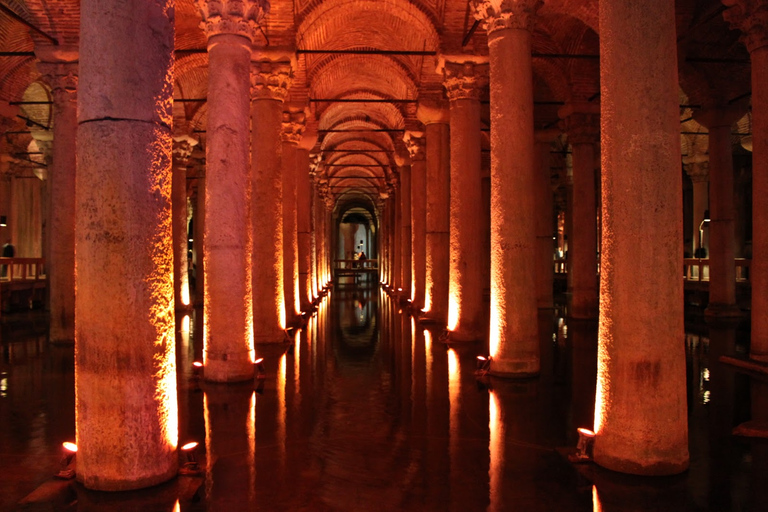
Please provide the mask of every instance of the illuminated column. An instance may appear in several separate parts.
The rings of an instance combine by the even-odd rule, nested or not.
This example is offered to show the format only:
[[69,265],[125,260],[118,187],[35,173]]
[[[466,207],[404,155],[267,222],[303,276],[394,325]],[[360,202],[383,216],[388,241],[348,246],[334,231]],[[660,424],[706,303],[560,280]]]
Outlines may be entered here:
[[188,271],[187,188],[187,166],[194,147],[198,142],[189,136],[174,137],[173,154],[172,197],[172,220],[174,267],[174,295],[175,309],[187,309],[190,304],[190,296]]
[[193,245],[195,252],[196,263],[195,270],[195,306],[203,306],[205,283],[205,261],[204,256],[205,252],[204,245],[205,222],[206,218],[205,209],[206,187],[205,167],[201,162],[197,167],[197,188],[196,209],[194,217],[194,236]]
[[483,213],[481,187],[481,136],[479,95],[486,73],[487,66],[468,62],[458,63],[446,62],[444,69],[444,85],[447,91],[450,107],[450,253],[448,330],[452,331],[451,339],[457,341],[474,341],[483,337],[483,302],[482,261],[482,219]]
[[709,234],[709,299],[705,314],[711,317],[740,317],[741,313],[736,303],[734,177],[731,141],[731,128],[744,114],[744,110],[738,109],[713,108],[697,112],[696,119],[709,130],[708,151],[709,155],[710,211]]
[[683,283],[680,266],[682,258],[682,194],[678,96],[674,5],[666,0],[651,0],[638,4],[631,0],[600,0],[602,187],[602,251],[597,393],[596,391],[594,462],[612,470],[634,474],[659,475],[679,473],[689,467],[685,356],[683,316]]
[[398,287],[402,289],[402,297],[410,297],[411,281],[411,213],[411,166],[407,159],[403,157],[403,162],[399,166],[400,179],[399,210],[400,228],[399,232],[400,250],[400,277]]
[[50,319],[50,341],[54,343],[73,343],[75,335],[75,189],[77,154],[76,150],[77,118],[77,63],[78,55],[76,50],[66,51],[45,46],[37,48],[37,55],[45,62],[37,64],[38,70],[43,74],[43,78],[51,87],[54,114],[52,156],[48,171],[48,221],[46,232],[48,239],[46,261],[49,291]]
[[753,253],[750,275],[752,293],[751,304],[751,333],[750,358],[768,363],[768,27],[768,0],[724,0],[723,3],[731,7],[723,14],[733,27],[741,29],[744,34],[742,39],[751,55],[752,107],[752,138],[753,152],[752,183]]
[[426,149],[426,239],[425,256],[426,260],[424,309],[426,318],[439,323],[447,323],[449,284],[450,167],[449,126],[449,115],[447,107],[439,103],[420,102],[417,112],[418,119],[425,125]]
[[88,489],[115,491],[153,486],[176,476],[178,431],[173,298],[171,210],[172,97],[174,32],[173,3],[164,1],[133,4],[130,10],[117,1],[85,0],[81,4],[81,38],[77,146],[75,253],[77,300],[75,306],[75,350],[77,478]]
[[283,198],[282,202],[283,220],[283,266],[286,325],[294,324],[300,314],[301,308],[299,293],[299,259],[298,236],[297,192],[298,174],[298,145],[301,139],[305,126],[306,117],[303,111],[292,111],[283,111],[282,130],[282,184]]
[[490,336],[491,372],[496,375],[517,376],[535,375],[539,372],[540,362],[535,271],[536,239],[535,152],[533,121],[533,82],[531,56],[531,33],[535,12],[541,5],[541,0],[523,0],[514,2],[475,1],[478,18],[485,21],[488,38],[490,70],[491,148],[491,297]]
[[554,270],[553,266],[554,244],[553,193],[550,183],[551,177],[550,164],[551,160],[550,153],[551,141],[554,137],[548,134],[542,134],[536,133],[535,155],[536,159],[534,183],[537,208],[536,213],[536,270],[535,275],[536,283],[537,305],[539,309],[548,309],[554,307],[553,290]]
[[315,145],[316,135],[309,137],[305,134],[299,146],[296,158],[297,180],[297,216],[299,279],[299,303],[301,311],[308,311],[313,300],[312,274],[310,270],[312,265],[311,246],[311,235],[310,214],[312,202],[311,197],[310,161],[309,150]]
[[207,380],[222,382],[252,379],[253,326],[251,286],[251,262],[249,205],[251,189],[248,179],[250,122],[248,117],[250,94],[249,70],[252,41],[259,21],[250,17],[262,13],[262,9],[246,10],[262,3],[248,2],[198,0],[208,38],[209,71],[206,164],[206,216],[204,242],[205,273],[204,374]]
[[573,172],[572,213],[571,231],[569,235],[569,250],[571,295],[569,317],[577,319],[598,319],[597,238],[597,219],[595,173],[595,157],[594,146],[599,140],[599,105],[580,105],[568,104],[559,111],[572,151]]
[[426,267],[426,212],[427,190],[426,171],[423,132],[408,131],[404,138],[411,160],[411,246],[412,250],[411,271],[412,286],[409,292],[415,311],[420,311],[424,306]]
[[392,253],[391,257],[392,265],[392,285],[396,293],[398,288],[402,288],[402,279],[401,268],[402,262],[401,249],[402,220],[400,175],[393,178],[391,200],[392,243]]
[[703,223],[706,211],[709,207],[709,159],[708,155],[698,154],[691,157],[683,157],[684,169],[692,181],[693,187],[693,207],[692,246],[691,257],[699,257],[697,251],[700,247],[705,249],[705,254],[708,254],[709,241],[709,237],[704,238],[701,229],[704,225]]
[[252,63],[251,79],[252,153],[251,186],[252,190],[251,211],[253,253],[252,284],[254,300],[253,310],[254,343],[274,343],[283,341],[288,309],[285,304],[284,279],[283,185],[281,164],[282,148],[281,139],[283,104],[292,77],[290,63],[264,60]]

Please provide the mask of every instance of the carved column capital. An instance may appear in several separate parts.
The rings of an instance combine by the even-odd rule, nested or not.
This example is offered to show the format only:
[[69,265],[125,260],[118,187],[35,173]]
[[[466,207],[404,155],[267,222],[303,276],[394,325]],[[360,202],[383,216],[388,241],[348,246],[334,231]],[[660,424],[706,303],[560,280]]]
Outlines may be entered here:
[[425,144],[424,133],[419,131],[406,131],[403,137],[403,141],[412,161],[425,160]]
[[577,112],[569,115],[560,121],[559,126],[568,136],[568,142],[571,144],[596,144],[600,139],[600,119],[599,114]]
[[281,137],[283,142],[294,143],[298,145],[301,141],[306,125],[306,114],[302,111],[296,112],[284,111],[281,125],[282,125]]
[[447,92],[448,99],[452,101],[462,99],[479,99],[481,89],[488,83],[488,65],[471,62],[446,62],[443,68],[444,78],[443,82]]
[[76,101],[77,97],[78,75],[78,64],[75,62],[39,62],[35,65],[42,76],[42,80],[50,87],[54,102],[59,103],[70,101]]
[[724,19],[729,23],[732,28],[741,30],[742,34],[741,39],[750,53],[757,49],[768,45],[768,0],[722,0],[722,2],[727,8],[723,14]]
[[259,25],[270,9],[270,3],[266,0],[197,0],[197,6],[202,18],[201,26],[205,31],[208,38],[220,35],[236,35],[246,37],[253,43],[257,33]]
[[709,160],[698,160],[696,161],[692,161],[688,163],[684,163],[684,169],[694,184],[697,183],[707,182],[709,179]]
[[293,72],[290,62],[284,61],[277,62],[266,60],[260,61],[252,61],[250,77],[251,83],[251,97],[254,99],[273,99],[281,101],[285,100],[288,94],[288,90],[292,82],[293,76]]
[[173,148],[172,153],[174,162],[177,166],[185,168],[189,163],[195,145],[197,145],[198,141],[186,135],[173,137]]
[[485,27],[489,36],[498,30],[511,29],[523,29],[531,32],[533,28],[533,22],[536,12],[543,4],[543,0],[472,0],[472,4],[475,18],[485,22]]

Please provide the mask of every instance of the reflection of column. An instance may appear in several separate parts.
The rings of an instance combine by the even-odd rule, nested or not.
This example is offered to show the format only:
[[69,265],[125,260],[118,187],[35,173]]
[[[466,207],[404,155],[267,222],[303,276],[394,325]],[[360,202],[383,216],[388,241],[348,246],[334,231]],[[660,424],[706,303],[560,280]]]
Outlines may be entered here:
[[[696,255],[708,253],[709,241],[708,237],[702,235],[700,228],[705,217],[705,213],[708,208],[709,198],[709,163],[707,155],[697,155],[692,158],[687,157],[690,162],[685,164],[684,168],[691,180],[693,185],[693,209],[692,244],[691,257],[704,257]],[[706,250],[697,252],[698,248],[703,248]]]
[[252,378],[253,331],[249,202],[251,189],[248,182],[250,121],[248,116],[250,96],[249,68],[252,42],[258,20],[251,17],[261,13],[259,9],[251,10],[257,3],[253,1],[243,2],[198,0],[208,38],[209,71],[206,163],[205,248],[204,349],[205,379],[215,381],[234,381]]
[[[637,474],[658,475],[679,473],[688,467],[685,355],[683,337],[683,284],[680,274],[682,227],[678,93],[674,5],[666,0],[649,0],[640,8],[632,0],[600,0],[601,51],[601,116],[602,150],[603,244],[601,282],[598,375],[596,398],[594,461],[608,469]],[[649,40],[654,42],[654,51],[648,51]],[[642,395],[653,399],[637,400]]]
[[415,311],[420,311],[424,306],[424,297],[426,270],[426,216],[427,184],[423,132],[408,131],[404,139],[411,158],[411,246],[412,250],[411,273],[412,286],[409,292]]
[[752,106],[752,128],[753,224],[753,254],[750,272],[752,294],[751,303],[751,332],[750,357],[757,360],[768,362],[768,27],[766,16],[768,4],[765,0],[726,0],[724,3],[730,6],[723,15],[734,28],[740,28],[744,34],[742,38],[751,56]]
[[571,285],[571,296],[569,316],[578,319],[596,319],[598,315],[597,248],[597,217],[595,183],[595,155],[594,146],[599,140],[599,105],[579,105],[569,104],[562,108],[559,114],[564,120],[563,124],[568,134],[568,141],[572,148],[573,178],[572,230],[569,235],[569,281]]
[[444,69],[444,82],[450,105],[450,131],[451,135],[450,154],[450,266],[448,329],[452,331],[451,338],[457,341],[472,341],[481,339],[483,332],[482,322],[483,305],[482,238],[481,230],[483,213],[481,187],[481,165],[480,90],[484,81],[487,67],[469,62],[461,63],[446,62]]
[[449,263],[449,232],[450,172],[449,124],[448,111],[445,105],[420,102],[417,115],[425,126],[426,148],[426,243],[425,256],[426,260],[424,310],[429,319],[443,324],[447,321],[448,303]]
[[536,273],[535,271],[537,302],[538,309],[554,307],[553,288],[554,275],[553,262],[554,248],[553,233],[553,194],[550,183],[550,167],[551,157],[550,153],[551,139],[549,135],[537,134],[535,153],[536,158],[534,183],[536,202]]
[[535,147],[533,127],[533,79],[531,65],[531,34],[535,12],[542,3],[537,0],[498,3],[485,0],[476,2],[476,17],[485,21],[488,39],[490,70],[491,148],[491,280],[490,335],[491,372],[496,375],[524,376],[538,373],[540,366],[535,271],[536,246]]
[[[77,300],[75,306],[75,326],[77,479],[89,489],[117,491],[147,487],[171,479],[177,472],[177,406],[173,298],[171,229],[172,75],[174,39],[173,4],[169,1],[136,3],[127,11],[120,2],[85,0],[81,4],[81,38],[77,149],[75,252]],[[125,46],[130,45],[142,59],[125,58]]]
[[174,137],[173,158],[174,162],[172,180],[172,221],[174,264],[174,300],[176,309],[183,309],[190,305],[190,295],[188,270],[187,187],[187,167],[193,148],[197,141],[189,137]]
[[253,248],[252,278],[254,297],[253,311],[254,339],[255,343],[282,342],[284,338],[283,331],[286,326],[286,317],[293,308],[285,305],[284,280],[283,185],[281,167],[281,132],[284,100],[292,77],[290,63],[285,62],[258,61],[253,63],[251,75],[251,89],[253,100],[251,106],[252,125],[251,217]]
[[75,299],[75,206],[77,107],[77,71],[77,52],[52,51],[47,48],[38,50],[39,57],[53,62],[38,63],[38,68],[51,87],[54,119],[52,157],[48,173],[49,223],[45,226],[48,238],[46,267],[48,276],[50,313],[50,341],[74,343]]
[[298,145],[301,139],[305,126],[306,117],[303,111],[291,111],[283,112],[282,127],[282,185],[283,199],[282,203],[283,219],[283,266],[286,324],[292,324],[301,312],[301,306],[299,296],[298,224],[297,205],[298,159]]

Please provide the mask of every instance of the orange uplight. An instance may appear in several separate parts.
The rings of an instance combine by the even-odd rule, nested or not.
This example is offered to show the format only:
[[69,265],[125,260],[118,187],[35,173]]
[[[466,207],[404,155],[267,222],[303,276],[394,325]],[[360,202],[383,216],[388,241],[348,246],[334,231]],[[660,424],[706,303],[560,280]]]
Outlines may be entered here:
[[192,363],[194,367],[198,368],[202,368],[203,367],[203,363],[199,362],[200,361],[195,361]]
[[595,435],[595,433],[591,430],[584,428],[578,428],[577,431],[581,434],[587,437],[594,437]]
[[64,442],[62,445],[64,449],[70,452],[75,453],[79,450],[76,444],[71,442]]
[[180,448],[183,451],[188,451],[193,449],[196,448],[199,444],[200,443],[194,441],[192,442],[187,443]]
[[455,331],[458,325],[459,319],[459,309],[458,300],[451,296],[449,299],[448,317],[447,326],[447,330],[451,331]]

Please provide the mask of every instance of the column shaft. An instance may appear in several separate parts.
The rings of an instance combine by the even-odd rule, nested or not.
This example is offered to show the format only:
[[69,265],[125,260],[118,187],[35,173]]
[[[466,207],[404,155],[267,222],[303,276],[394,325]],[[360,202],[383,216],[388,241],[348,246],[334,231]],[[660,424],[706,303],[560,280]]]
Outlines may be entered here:
[[424,301],[426,270],[426,187],[427,183],[426,176],[426,165],[423,157],[412,161],[411,172],[411,236],[412,258],[412,282],[411,299],[415,311],[420,311],[424,306]]
[[294,323],[301,311],[298,292],[299,286],[298,238],[297,219],[297,156],[298,148],[295,142],[284,142],[282,144],[282,173],[283,199],[282,203],[283,221],[283,266],[286,325],[290,325]]
[[206,210],[205,206],[206,198],[206,185],[205,168],[201,166],[198,170],[197,185],[197,206],[194,219],[194,232],[193,247],[195,251],[195,306],[203,306],[204,302],[205,278],[205,251],[204,247],[205,239]]
[[649,0],[641,4],[628,0],[600,0],[601,54],[603,240],[602,258],[597,388],[596,392],[594,462],[613,470],[637,474],[658,475],[679,473],[688,467],[685,348],[683,341],[683,281],[680,274],[682,226],[678,92],[674,5],[666,0]]
[[411,165],[405,165],[400,167],[400,173],[401,187],[399,196],[400,200],[400,216],[401,220],[400,243],[400,256],[401,260],[400,271],[401,271],[399,287],[403,289],[402,296],[411,298],[412,279],[411,276],[411,261],[412,257],[411,250],[412,235],[411,216]]
[[186,162],[173,165],[172,186],[172,219],[174,266],[174,301],[176,310],[185,308],[190,305],[187,254],[188,240],[187,225]]
[[534,182],[536,202],[536,233],[537,237],[536,248],[536,284],[537,304],[538,308],[550,308],[554,307],[553,290],[554,273],[553,264],[554,247],[553,236],[554,232],[553,209],[553,194],[550,184],[550,142],[537,142],[535,152],[536,157]]
[[310,269],[312,260],[311,255],[310,217],[311,199],[311,188],[309,172],[310,159],[308,150],[302,148],[298,150],[296,158],[297,184],[297,215],[299,278],[299,303],[301,311],[308,310],[312,301],[312,286]]
[[449,237],[450,217],[449,213],[450,199],[450,160],[449,127],[448,123],[431,123],[426,125],[426,171],[427,175],[426,194],[427,199],[426,220],[426,250],[425,311],[429,319],[442,323],[447,322],[449,286]]
[[759,361],[768,362],[768,46],[763,46],[751,51],[752,68],[752,132],[753,154],[752,158],[753,222],[752,234],[753,240],[753,255],[750,279],[752,292],[750,357]]

